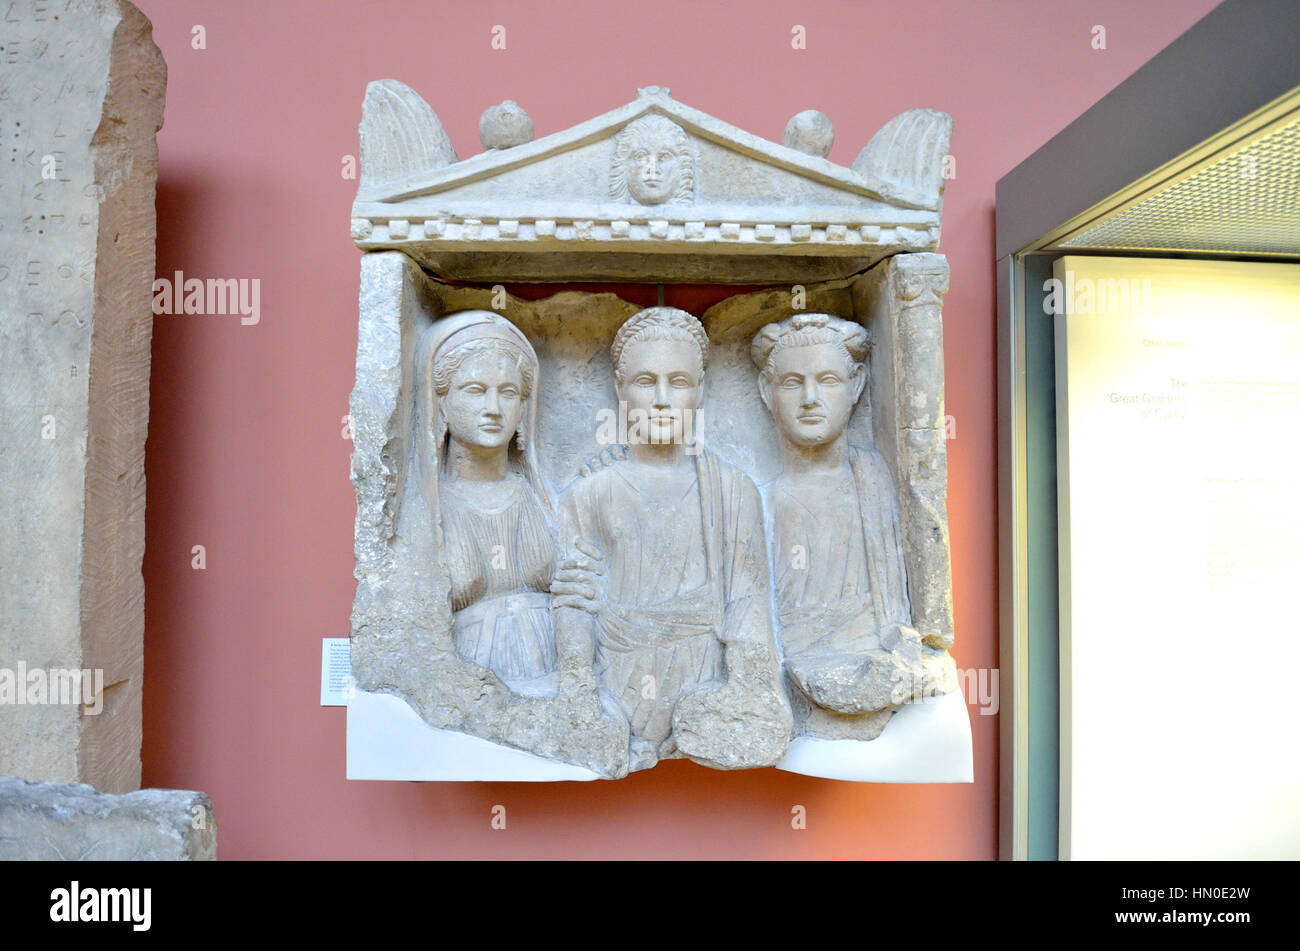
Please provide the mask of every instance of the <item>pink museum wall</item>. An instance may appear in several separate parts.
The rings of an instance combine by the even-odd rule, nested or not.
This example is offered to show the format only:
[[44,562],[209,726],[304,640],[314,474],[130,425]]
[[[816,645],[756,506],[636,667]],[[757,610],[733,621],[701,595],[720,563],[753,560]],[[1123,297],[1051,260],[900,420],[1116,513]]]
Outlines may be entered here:
[[[166,124],[160,135],[158,275],[259,279],[260,323],[245,326],[237,316],[160,316],[155,322],[148,472],[144,785],[205,790],[214,801],[223,858],[671,858],[995,858],[997,851],[997,719],[972,704],[976,780],[969,786],[854,785],[768,770],[731,774],[674,761],[621,782],[557,785],[360,783],[344,780],[344,709],[318,706],[320,638],[347,635],[352,593],[353,492],[348,480],[350,443],[341,436],[355,358],[359,253],[347,235],[355,180],[342,177],[343,156],[356,155],[360,104],[369,79],[400,78],[430,101],[463,158],[478,151],[477,118],[484,107],[512,97],[528,110],[540,137],[630,101],[638,86],[666,85],[680,101],[778,142],[788,116],[808,107],[824,110],[836,124],[832,161],[848,165],[876,130],[901,110],[928,105],[953,115],[956,177],[948,183],[941,246],[953,270],[945,311],[947,409],[958,425],[949,449],[951,533],[959,668],[997,666],[994,182],[1209,10],[1215,0],[801,2],[530,3],[411,0],[138,0],[169,64]],[[791,829],[792,806],[806,807],[807,830]],[[793,25],[806,28],[807,50],[791,49]],[[491,829],[491,808],[507,808],[506,830]],[[490,30],[506,27],[506,50],[493,51]],[[708,295],[670,292],[688,308]],[[1095,26],[1105,27],[1106,50],[1092,48]],[[195,545],[205,546],[206,568],[192,568]],[[193,49],[194,27],[202,25],[206,49]]]

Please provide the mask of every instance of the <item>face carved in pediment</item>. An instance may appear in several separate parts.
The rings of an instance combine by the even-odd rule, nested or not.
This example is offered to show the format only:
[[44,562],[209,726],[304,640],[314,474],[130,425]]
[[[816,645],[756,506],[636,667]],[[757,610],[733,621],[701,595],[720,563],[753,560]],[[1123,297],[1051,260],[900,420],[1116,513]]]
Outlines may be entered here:
[[694,197],[694,163],[686,133],[679,125],[663,116],[655,114],[643,117],[629,124],[616,136],[611,175],[611,197],[619,201],[629,201],[629,197],[644,205],[656,205],[668,202],[691,202]]

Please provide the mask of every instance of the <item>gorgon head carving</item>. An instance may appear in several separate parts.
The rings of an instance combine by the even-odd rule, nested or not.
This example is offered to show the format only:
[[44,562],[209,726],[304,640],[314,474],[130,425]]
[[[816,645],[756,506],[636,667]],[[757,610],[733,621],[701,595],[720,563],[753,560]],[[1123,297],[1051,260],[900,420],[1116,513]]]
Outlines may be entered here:
[[633,199],[644,205],[655,205],[667,202],[691,202],[694,197],[694,163],[686,133],[679,125],[662,115],[652,114],[640,118],[626,126],[616,136],[610,183],[610,194],[613,199],[626,202]]

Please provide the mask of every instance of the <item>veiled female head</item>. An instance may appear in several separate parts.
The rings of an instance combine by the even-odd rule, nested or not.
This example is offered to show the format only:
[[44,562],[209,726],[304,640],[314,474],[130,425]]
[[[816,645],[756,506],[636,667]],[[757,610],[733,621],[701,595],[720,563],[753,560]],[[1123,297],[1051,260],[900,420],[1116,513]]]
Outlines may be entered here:
[[527,399],[531,396],[536,376],[535,360],[508,340],[498,336],[471,338],[443,350],[435,356],[432,371],[435,395],[450,438],[471,451],[487,452],[506,448],[519,429]]
[[549,513],[550,493],[539,467],[535,450],[537,407],[540,375],[538,357],[527,337],[503,316],[490,311],[473,310],[446,315],[427,328],[418,343],[415,358],[416,373],[415,418],[416,445],[412,446],[413,486],[418,485],[435,512],[440,468],[453,457],[473,456],[496,465],[502,453],[509,453],[511,469],[524,475]]

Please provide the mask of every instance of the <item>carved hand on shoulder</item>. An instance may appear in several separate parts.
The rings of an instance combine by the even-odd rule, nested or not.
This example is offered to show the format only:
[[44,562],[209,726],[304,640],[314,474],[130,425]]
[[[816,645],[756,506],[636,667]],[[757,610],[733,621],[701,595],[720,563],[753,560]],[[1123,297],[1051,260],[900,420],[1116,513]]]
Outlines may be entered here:
[[627,450],[625,446],[618,445],[604,448],[595,456],[591,458],[580,468],[579,473],[581,477],[588,477],[627,458]]
[[574,538],[574,552],[559,564],[551,588],[553,607],[573,607],[596,614],[601,602],[605,601],[604,568],[604,556],[598,547],[580,538]]

